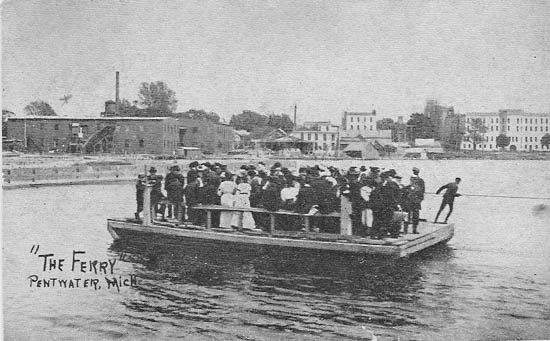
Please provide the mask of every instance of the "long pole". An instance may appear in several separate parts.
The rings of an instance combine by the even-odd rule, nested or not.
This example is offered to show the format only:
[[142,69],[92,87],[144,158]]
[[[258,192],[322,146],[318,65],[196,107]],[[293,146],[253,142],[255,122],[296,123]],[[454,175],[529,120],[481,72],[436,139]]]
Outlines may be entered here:
[[119,115],[119,77],[119,71],[116,71],[116,86],[115,103],[115,115]]
[[294,109],[294,130],[296,130],[297,124],[297,104],[295,104]]
[[24,119],[24,142],[25,150],[28,146],[27,145],[27,131],[26,116]]

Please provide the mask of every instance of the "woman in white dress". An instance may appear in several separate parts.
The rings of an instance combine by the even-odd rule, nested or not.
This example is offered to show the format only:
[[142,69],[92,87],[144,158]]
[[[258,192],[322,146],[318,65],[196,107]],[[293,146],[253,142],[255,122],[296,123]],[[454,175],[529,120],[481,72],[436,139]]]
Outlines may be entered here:
[[[250,207],[250,200],[251,186],[248,182],[247,174],[244,172],[238,173],[237,181],[237,185],[235,197],[235,207]],[[255,222],[251,212],[234,212],[232,223],[233,226],[236,227],[242,226],[243,229],[250,230],[257,230],[255,226]],[[242,222],[239,220],[242,219]]]
[[[220,185],[217,192],[218,196],[221,196],[221,206],[233,207],[235,202],[235,193],[237,189],[237,185],[235,183],[232,179],[232,175],[228,172],[226,172],[224,181]],[[233,212],[229,211],[222,211],[220,214],[220,222],[219,227],[226,229],[231,229],[231,224],[233,216]]]

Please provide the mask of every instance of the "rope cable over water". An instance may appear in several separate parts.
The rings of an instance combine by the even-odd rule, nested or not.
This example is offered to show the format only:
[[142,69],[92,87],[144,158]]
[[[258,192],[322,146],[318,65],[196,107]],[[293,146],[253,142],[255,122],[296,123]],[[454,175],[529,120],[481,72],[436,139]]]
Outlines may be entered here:
[[[550,200],[550,197],[536,197],[520,196],[516,196],[496,195],[476,194],[465,194],[459,193],[462,195],[460,196],[475,197],[481,197],[496,198],[500,198],[521,199],[525,199],[544,200]],[[426,194],[439,195],[434,192],[425,192]]]

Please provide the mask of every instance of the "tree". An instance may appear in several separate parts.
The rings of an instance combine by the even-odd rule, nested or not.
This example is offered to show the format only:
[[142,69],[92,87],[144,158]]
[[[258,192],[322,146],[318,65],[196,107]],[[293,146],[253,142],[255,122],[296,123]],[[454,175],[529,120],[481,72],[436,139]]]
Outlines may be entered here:
[[540,141],[542,146],[547,148],[547,150],[550,146],[550,134],[547,133],[543,136],[542,136]]
[[255,112],[247,110],[243,110],[241,114],[232,116],[230,121],[230,125],[234,127],[237,130],[244,130],[251,131],[257,127],[266,127],[268,122],[268,117]]
[[138,95],[140,101],[139,104],[152,113],[160,113],[158,112],[172,113],[177,109],[177,100],[175,97],[175,92],[169,88],[163,81],[159,81],[149,83],[143,82],[139,90]]
[[50,104],[46,102],[41,100],[37,100],[30,103],[24,108],[24,110],[27,115],[40,116],[57,116],[57,114],[54,110],[50,105]]
[[2,109],[2,136],[7,136],[7,122],[10,117],[14,117],[15,115],[16,114],[11,111]]
[[496,141],[496,146],[502,149],[503,149],[509,145],[511,139],[505,135],[503,134],[501,134],[497,136]]
[[285,131],[286,132],[290,132],[294,129],[294,125],[292,121],[288,115],[284,114],[278,115],[274,114],[270,114],[272,115],[269,115],[267,125],[270,127],[277,129],[281,129]]
[[396,123],[390,118],[384,118],[381,120],[376,121],[376,129],[379,130],[392,130],[396,128]]
[[187,119],[204,120],[219,123],[220,119],[219,115],[214,112],[207,112],[204,110],[191,109],[183,113],[180,113],[176,116]]
[[484,142],[484,139],[483,134],[487,132],[487,128],[484,124],[481,118],[473,118],[470,123],[470,125],[467,130],[466,139],[472,143],[473,145],[473,149],[476,150],[476,145],[479,143]]
[[413,113],[410,117],[409,121],[407,123],[408,126],[411,127],[411,136],[413,140],[418,139],[434,139],[437,135],[434,125],[430,118],[422,114],[417,113]]

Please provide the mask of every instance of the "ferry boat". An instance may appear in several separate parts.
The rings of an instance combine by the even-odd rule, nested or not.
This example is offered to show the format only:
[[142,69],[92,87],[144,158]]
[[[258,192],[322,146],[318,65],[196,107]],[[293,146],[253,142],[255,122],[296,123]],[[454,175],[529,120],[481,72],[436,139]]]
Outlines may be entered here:
[[[310,215],[284,211],[277,211],[273,212],[257,208],[224,207],[216,205],[204,205],[197,208],[206,211],[207,219],[206,227],[183,223],[177,221],[163,222],[153,219],[151,210],[144,210],[143,219],[107,219],[108,230],[115,240],[136,239],[146,242],[155,237],[167,238],[183,245],[189,242],[219,243],[234,246],[245,245],[255,247],[278,247],[302,250],[312,250],[349,253],[361,255],[378,255],[390,258],[398,258],[407,257],[422,250],[448,241],[454,236],[454,224],[439,224],[427,222],[420,222],[418,229],[419,234],[404,234],[397,238],[374,239],[352,235],[350,214],[351,210],[351,203],[343,196],[341,212],[327,215]],[[256,212],[270,215],[270,226],[269,231],[249,231],[242,229],[228,232],[222,229],[213,228],[211,223],[212,211],[228,211],[240,212]],[[309,222],[317,217],[331,217],[340,219],[340,233],[326,233],[310,231]],[[305,222],[305,231],[283,231],[275,229],[277,217],[283,215],[302,216]],[[144,193],[144,207],[150,207],[150,186],[146,186]]]

